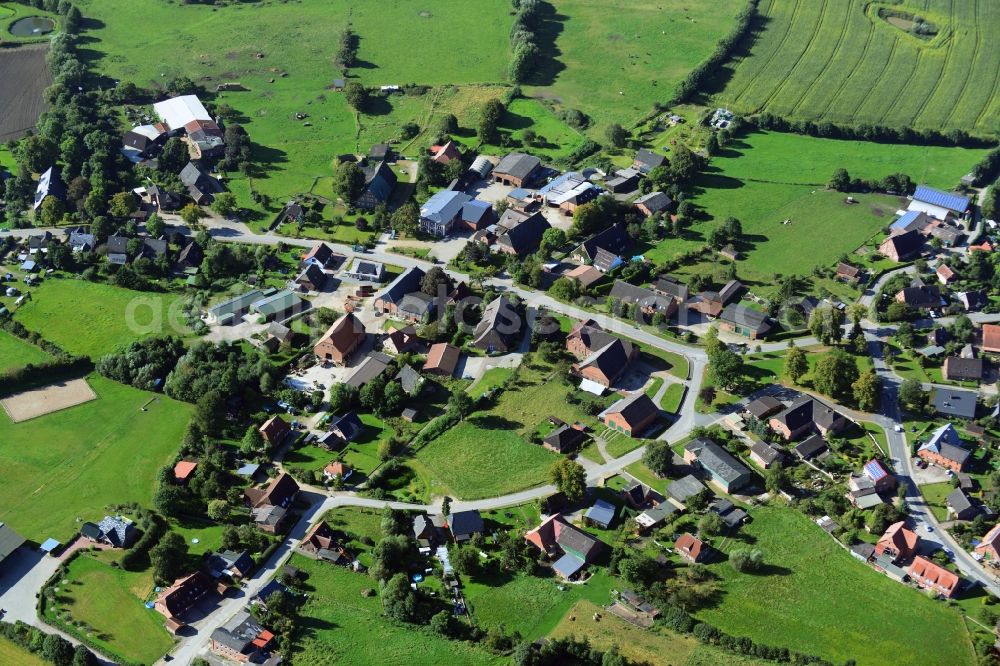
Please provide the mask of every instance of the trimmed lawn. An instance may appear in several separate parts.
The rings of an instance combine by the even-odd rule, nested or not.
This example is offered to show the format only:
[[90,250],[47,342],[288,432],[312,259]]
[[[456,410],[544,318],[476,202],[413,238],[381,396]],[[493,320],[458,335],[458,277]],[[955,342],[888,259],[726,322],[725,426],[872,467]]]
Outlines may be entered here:
[[[895,582],[854,560],[806,517],[794,510],[775,507],[762,507],[752,512],[753,521],[740,531],[766,552],[765,559],[770,571],[757,575],[737,574],[724,558],[709,567],[721,579],[725,594],[718,606],[700,611],[698,617],[733,635],[745,635],[762,642],[814,654],[837,663],[854,658],[858,664],[884,664],[886,654],[892,654],[894,663],[972,664],[974,657],[959,615],[946,605],[927,598],[924,594]],[[725,550],[744,546],[737,540],[729,542]],[[872,632],[872,621],[877,618],[878,632]],[[924,639],[929,635],[936,637],[932,642]]]
[[48,663],[39,656],[31,653],[6,638],[0,638],[0,662],[12,666],[48,666]]
[[502,495],[547,483],[548,468],[561,456],[540,446],[530,443],[487,414],[477,413],[415,453],[417,461],[423,463],[434,477],[432,482],[447,486],[458,499],[469,500]]
[[478,398],[490,390],[504,384],[502,383],[514,373],[513,369],[504,367],[495,367],[486,370],[480,378],[473,384],[468,387],[467,392],[474,398]]
[[647,357],[643,359],[655,366],[665,363],[667,367],[661,368],[668,371],[672,375],[681,379],[687,379],[689,368],[687,358],[682,355],[652,347],[641,345],[641,352]]
[[683,384],[677,384],[675,383],[668,386],[661,400],[660,407],[668,412],[677,413],[679,410],[685,394],[686,388]]
[[48,279],[32,292],[32,298],[16,311],[15,318],[30,330],[36,331],[70,353],[86,355],[96,359],[146,335],[169,333],[178,334],[185,332],[171,330],[168,314],[170,307],[183,297],[177,294],[138,292],[103,284],[71,279]]
[[946,521],[948,518],[947,495],[953,491],[953,486],[948,482],[942,482],[919,486],[919,489],[926,503],[938,521]]
[[606,444],[605,449],[608,454],[614,458],[618,458],[643,445],[646,441],[630,437],[621,433],[617,433],[612,430],[608,430],[608,438],[606,438]]
[[[221,549],[222,534],[226,525],[182,519],[173,519],[169,529],[180,534],[188,545],[188,554],[194,556],[200,556],[205,553]],[[193,542],[197,538],[197,543]]]
[[[108,557],[85,554],[78,557],[71,563],[66,578],[70,584],[59,587],[58,596],[63,600],[60,606],[67,609],[76,623],[82,622],[91,629],[85,633],[101,648],[105,647],[131,661],[142,663],[153,663],[173,646],[173,640],[164,627],[163,617],[153,609],[148,609],[143,605],[148,595],[154,591],[150,573],[133,573],[109,566]],[[48,619],[53,618],[48,606],[46,613]]]
[[95,520],[105,515],[107,505],[134,501],[148,506],[152,498],[158,469],[172,459],[178,448],[191,412],[191,406],[166,397],[121,385],[94,374],[87,379],[98,396],[98,400],[13,425],[4,412],[0,414],[0,465],[5,471],[6,482],[0,488],[0,505],[5,507],[5,520],[25,537],[39,541],[52,537],[65,541],[78,530],[76,519]]
[[654,474],[640,461],[626,467],[624,470],[641,482],[663,494],[668,480],[659,478]]
[[510,658],[496,656],[468,643],[444,640],[426,631],[393,622],[383,616],[379,596],[363,597],[362,590],[377,589],[377,582],[365,575],[352,572],[344,568],[293,555],[290,563],[306,573],[309,596],[301,611],[302,636],[292,656],[296,662],[316,666],[351,665],[366,666],[411,663],[446,664],[505,664]]
[[50,359],[49,355],[41,349],[4,331],[0,331],[0,373],[10,369],[19,368],[31,363],[37,364]]
[[[703,664],[715,666],[747,666],[770,663],[728,653],[719,648],[702,644],[692,636],[678,634],[662,627],[645,630],[632,625],[605,611],[603,607],[582,599],[574,605],[550,634],[550,638],[562,638],[570,636],[586,637],[594,648],[605,651],[614,646],[618,647],[622,656],[635,663],[646,664],[674,664],[688,666]],[[595,613],[600,613],[600,621],[594,620]]]

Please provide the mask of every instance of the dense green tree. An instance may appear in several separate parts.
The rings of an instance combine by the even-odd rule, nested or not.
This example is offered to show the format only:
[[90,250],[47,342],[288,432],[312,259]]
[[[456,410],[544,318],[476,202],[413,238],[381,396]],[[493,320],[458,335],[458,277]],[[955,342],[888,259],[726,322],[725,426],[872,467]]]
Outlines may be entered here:
[[873,412],[878,406],[881,387],[881,380],[874,371],[870,369],[859,377],[852,385],[852,389],[855,402],[860,410],[868,412]]
[[54,196],[47,196],[42,202],[39,211],[40,222],[44,226],[56,226],[61,222],[65,212],[65,206],[62,200]]
[[357,112],[363,112],[367,106],[369,97],[367,89],[361,84],[355,81],[349,81],[346,86],[344,94],[349,105]]
[[236,213],[238,207],[235,195],[231,192],[222,192],[215,196],[211,206],[215,212],[224,217],[229,217]]
[[184,537],[175,532],[167,532],[161,539],[158,544],[150,550],[149,555],[153,570],[154,579],[160,584],[170,584],[183,573],[188,547]]
[[566,458],[561,458],[552,465],[549,470],[549,478],[556,487],[558,491],[563,493],[569,501],[574,503],[582,500],[586,491],[586,471],[580,464],[573,460]]
[[857,381],[859,374],[858,368],[854,358],[841,349],[834,349],[820,357],[813,373],[813,386],[820,392],[835,398],[840,399],[851,395],[852,385]]
[[847,170],[843,168],[836,169],[827,186],[830,189],[845,192],[849,190],[851,185],[851,179]]
[[784,375],[795,384],[808,372],[809,368],[806,352],[794,345],[794,341],[789,341],[789,349],[786,355],[784,366]]
[[619,123],[611,123],[606,129],[605,135],[610,144],[615,147],[621,147],[625,146],[628,139],[628,133]]
[[416,620],[417,606],[417,597],[410,585],[408,577],[403,573],[396,573],[385,586],[382,593],[382,600],[384,609],[387,616],[402,622],[412,622]]
[[912,411],[917,411],[922,410],[927,401],[927,394],[924,390],[920,381],[915,379],[910,378],[903,381],[899,389],[899,399],[903,406]]
[[356,163],[352,161],[345,161],[338,164],[334,171],[333,182],[333,192],[342,198],[346,203],[351,204],[360,196],[364,188],[365,180],[364,174],[360,166]]

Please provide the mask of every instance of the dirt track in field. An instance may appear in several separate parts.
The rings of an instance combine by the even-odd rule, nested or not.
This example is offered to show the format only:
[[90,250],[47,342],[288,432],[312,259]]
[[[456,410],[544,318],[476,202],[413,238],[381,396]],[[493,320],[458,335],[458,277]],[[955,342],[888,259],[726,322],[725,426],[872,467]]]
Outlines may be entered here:
[[45,57],[47,50],[47,44],[36,44],[21,47],[0,49],[0,142],[21,136],[27,131],[34,128],[40,114],[46,107],[43,98],[43,90],[53,82]]
[[90,401],[98,397],[85,379],[81,378],[53,384],[44,387],[27,391],[13,395],[0,401],[9,418],[15,423],[24,421]]

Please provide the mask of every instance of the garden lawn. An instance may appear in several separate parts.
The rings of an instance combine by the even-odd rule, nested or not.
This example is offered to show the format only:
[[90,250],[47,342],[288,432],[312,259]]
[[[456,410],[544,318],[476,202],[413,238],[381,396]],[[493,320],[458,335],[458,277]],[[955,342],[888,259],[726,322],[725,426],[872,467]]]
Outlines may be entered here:
[[[616,645],[622,656],[634,663],[647,664],[667,663],[688,666],[704,665],[721,666],[747,666],[768,663],[728,653],[720,648],[702,644],[692,636],[678,634],[662,627],[646,630],[636,627],[609,613],[605,612],[604,608],[588,600],[581,600],[571,607],[566,615],[549,635],[550,638],[580,637],[585,636],[593,647],[605,651]],[[595,614],[601,615],[599,620],[594,620]],[[669,654],[669,662],[663,661]]]
[[[586,139],[580,132],[570,127],[560,119],[548,108],[535,99],[518,98],[513,100],[507,107],[498,124],[501,135],[512,137],[516,143],[522,143],[525,130],[535,131],[536,137],[532,145],[524,147],[531,153],[545,160],[558,160],[567,158]],[[481,144],[476,135],[461,135],[456,138],[470,148],[477,148],[482,152],[489,154],[504,154],[510,150],[499,145]]]
[[39,656],[31,653],[6,638],[0,638],[0,662],[9,666],[48,666],[48,663]]
[[[917,591],[897,583],[854,560],[806,517],[790,508],[762,507],[752,513],[753,521],[741,529],[764,553],[769,570],[755,576],[735,572],[724,557],[709,568],[721,578],[724,594],[719,605],[698,612],[698,617],[733,635],[746,635],[757,641],[814,654],[839,664],[854,658],[858,664],[883,664],[890,653],[895,663],[973,664],[974,656],[958,613]],[[743,546],[738,540],[730,540],[724,551]],[[872,621],[878,622],[878,631],[872,631]]]
[[565,585],[555,578],[541,578],[519,574],[514,576],[489,574],[485,576],[466,578],[463,591],[470,605],[473,616],[479,626],[488,627],[504,624],[508,631],[518,631],[529,641],[548,635],[573,605],[582,599],[601,605],[608,603],[612,581],[602,569],[594,569],[594,575],[584,585]]
[[4,412],[0,412],[0,465],[5,471],[5,483],[0,486],[0,506],[5,507],[4,520],[25,537],[38,541],[53,537],[65,542],[78,530],[77,519],[96,521],[106,514],[106,505],[133,502],[148,506],[154,493],[158,469],[172,460],[177,451],[192,410],[188,404],[112,382],[95,374],[88,377],[88,381],[98,396],[97,400],[13,425]]
[[30,363],[38,364],[50,358],[48,354],[41,349],[4,331],[0,331],[0,373],[12,369],[22,367]]
[[479,665],[509,663],[509,657],[495,656],[471,643],[443,640],[424,630],[393,622],[384,617],[378,596],[363,597],[362,590],[377,588],[377,583],[367,576],[294,554],[290,563],[306,573],[309,596],[301,611],[302,635],[292,656],[296,662],[313,666],[369,666],[411,663]]
[[594,123],[589,132],[596,140],[605,141],[604,130],[612,121],[628,127],[652,111],[654,103],[664,102],[673,94],[675,85],[714,50],[719,39],[731,30],[735,16],[745,3],[741,0],[722,0],[712,3],[693,3],[682,0],[605,0],[560,0],[542,5],[543,25],[538,35],[543,57],[525,88],[526,93],[552,100],[565,107],[579,109],[593,117]]
[[468,387],[467,392],[474,398],[478,398],[492,389],[500,386],[509,377],[514,373],[513,369],[504,367],[495,367],[486,370],[480,378],[473,384]]
[[[99,649],[104,649],[137,663],[153,663],[173,646],[173,641],[164,627],[163,616],[154,610],[145,608],[144,599],[153,589],[149,573],[133,573],[109,566],[105,558],[99,559],[90,555],[81,555],[71,563],[66,577],[71,583],[60,588],[57,594],[66,601],[59,605],[69,610],[75,622],[83,622],[92,629],[90,637]],[[50,612],[47,608],[46,615],[51,620]]]
[[635,449],[644,444],[644,440],[634,438],[612,430],[608,430],[605,439],[606,444],[605,449],[608,455],[614,458],[618,458]]
[[32,292],[32,298],[15,312],[15,320],[71,353],[89,356],[95,360],[142,337],[158,334],[182,334],[187,329],[171,330],[168,313],[171,307],[182,298],[178,294],[138,292],[109,285],[71,279],[48,279]]
[[937,520],[942,522],[948,520],[948,512],[947,497],[954,489],[950,482],[942,482],[918,486],[925,502],[930,509]]

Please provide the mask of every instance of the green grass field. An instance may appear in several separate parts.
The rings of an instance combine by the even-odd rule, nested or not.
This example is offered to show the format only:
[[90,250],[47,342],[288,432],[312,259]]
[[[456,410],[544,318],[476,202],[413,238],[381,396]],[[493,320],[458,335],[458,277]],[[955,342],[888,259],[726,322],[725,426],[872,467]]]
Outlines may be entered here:
[[[694,637],[677,634],[667,629],[642,630],[606,612],[592,601],[582,600],[573,606],[555,629],[551,632],[550,637],[585,636],[596,649],[604,650],[616,645],[624,657],[640,664],[670,663],[680,666],[697,666],[702,664],[714,666],[748,666],[767,663],[728,653],[718,648],[701,644]],[[594,619],[596,613],[600,614],[600,620]],[[669,662],[662,661],[669,654]]]
[[[753,521],[740,531],[765,552],[765,561],[772,571],[756,575],[737,574],[725,560],[709,567],[722,579],[724,594],[720,605],[699,612],[698,617],[733,635],[745,635],[759,641],[817,655],[837,663],[854,658],[858,664],[883,664],[890,653],[895,663],[972,664],[975,659],[959,614],[945,606],[864,566],[851,557],[805,517],[790,509],[763,506],[752,513]],[[732,539],[724,550],[743,545]]]
[[[246,89],[210,95],[236,109],[255,144],[254,156],[266,173],[253,179],[252,188],[276,198],[275,205],[316,185],[315,194],[332,196],[317,180],[330,175],[333,156],[349,152],[367,152],[372,144],[398,138],[401,125],[414,121],[424,130],[436,114],[455,113],[463,127],[474,127],[479,107],[486,97],[502,94],[495,86],[486,91],[474,84],[503,82],[508,58],[509,4],[500,0],[475,4],[457,0],[435,0],[420,6],[401,0],[391,0],[373,5],[352,3],[345,0],[303,0],[292,5],[285,3],[234,4],[222,7],[166,4],[151,0],[121,5],[113,0],[83,0],[81,10],[103,24],[88,33],[99,71],[107,76],[157,88],[170,76],[186,75],[212,92],[219,83],[238,82]],[[332,81],[342,75],[333,63],[340,35],[349,20],[359,39],[359,65],[349,73],[366,86],[417,84],[437,86],[424,96],[395,95],[377,102],[358,119],[341,94],[331,90]],[[164,27],[142,45],[134,39],[134,25],[150,22]],[[244,205],[249,205],[250,182],[237,174],[229,185]],[[307,121],[296,120],[296,113],[307,113]]]
[[169,308],[182,298],[176,294],[136,292],[109,285],[69,279],[49,279],[32,292],[32,298],[16,311],[15,318],[30,330],[36,331],[70,353],[86,355],[96,359],[146,335],[172,333],[182,333],[184,329],[174,331],[169,325]]
[[301,637],[292,656],[296,662],[316,666],[358,666],[393,665],[410,662],[416,659],[421,663],[441,663],[471,665],[509,663],[509,658],[495,656],[468,643],[444,640],[428,632],[392,622],[384,617],[378,596],[363,597],[362,590],[377,587],[377,582],[365,575],[352,572],[346,569],[294,555],[290,563],[306,573],[310,596],[301,610]]
[[712,167],[719,167],[722,176],[735,180],[811,185],[825,187],[836,169],[842,167],[847,169],[852,177],[879,179],[891,173],[906,173],[916,182],[943,189],[952,189],[988,151],[983,149],[881,143],[819,138],[789,133],[758,131],[743,136],[731,143],[717,156],[712,159]]
[[[753,288],[764,294],[774,283],[774,276],[791,274],[808,275],[816,266],[831,267],[843,255],[851,255],[892,221],[894,211],[906,205],[904,199],[878,194],[854,194],[857,204],[847,204],[845,195],[824,189],[835,169],[845,167],[853,177],[879,179],[891,173],[904,172],[916,181],[950,189],[985,153],[980,150],[842,141],[771,132],[756,132],[736,140],[712,160],[706,173],[698,180],[695,201],[707,219],[692,226],[682,238],[668,238],[644,254],[650,260],[661,261],[704,244],[713,228],[730,215],[742,221],[744,240],[738,246],[744,256],[736,263],[740,280],[760,283]],[[719,268],[714,258],[677,271],[708,272]],[[832,290],[847,289],[827,280],[823,285]],[[808,244],[809,252],[802,252],[803,244]]]
[[[157,470],[171,459],[178,448],[191,411],[189,406],[171,399],[121,385],[94,374],[87,379],[99,398],[91,402],[14,425],[4,413],[0,413],[0,464],[5,470],[6,483],[0,486],[0,505],[5,507],[4,520],[25,537],[39,542],[50,536],[65,541],[78,530],[77,520],[98,520],[106,514],[106,505],[136,501],[148,506],[154,490]],[[144,412],[139,409],[154,397]]]
[[[768,111],[793,118],[942,129],[959,128],[980,133],[995,133],[1000,112],[1000,50],[991,46],[990,34],[1000,23],[1000,5],[994,2],[976,1],[927,0],[900,4],[862,0],[765,0],[760,6],[762,28],[748,55],[728,65],[723,89],[714,95],[713,101],[741,113]],[[889,7],[925,17],[940,28],[936,37],[927,41],[898,29],[877,15],[879,7]]]
[[505,625],[509,631],[515,630],[531,640],[547,635],[556,627],[569,609],[581,599],[598,604],[608,603],[612,581],[603,570],[595,570],[595,575],[583,585],[563,585],[560,591],[557,579],[517,575],[513,577],[495,578],[491,576],[474,577],[467,581],[464,591],[477,623],[486,626]]
[[[66,579],[69,583],[59,586],[57,607],[68,611],[78,625],[75,630],[87,636],[100,648],[105,648],[131,661],[141,663],[153,663],[173,646],[173,640],[164,627],[163,616],[142,604],[154,589],[149,572],[133,573],[109,566],[110,556],[118,557],[115,553],[106,552],[95,555],[84,554],[78,557],[70,564]],[[49,606],[45,612],[51,621],[53,609]],[[81,622],[88,627],[89,631],[78,627]]]
[[538,445],[532,444],[511,430],[489,425],[489,415],[477,413],[418,451],[415,460],[423,464],[434,478],[432,482],[440,484],[450,489],[457,498],[468,500],[501,495],[547,483],[547,472],[552,463],[559,459],[558,455]]
[[56,15],[50,12],[13,2],[0,3],[0,43],[10,47],[13,43],[20,44],[48,40],[51,34],[41,34],[22,36],[12,34],[10,27],[20,19],[32,17],[45,17],[55,19]]
[[31,653],[5,638],[0,638],[0,662],[12,666],[46,666],[48,662],[44,661],[42,658]]
[[919,489],[927,505],[937,520],[945,522],[948,518],[948,513],[947,496],[952,492],[953,488],[950,482],[943,482],[921,485]]
[[540,34],[547,39],[554,37],[554,51],[548,51],[533,82],[541,85],[525,86],[525,93],[549,99],[567,108],[581,109],[595,120],[589,134],[602,141],[604,128],[614,121],[628,127],[650,112],[654,103],[667,101],[673,94],[674,86],[713,51],[718,40],[731,29],[733,19],[744,3],[740,0],[722,0],[712,3],[697,3],[680,0],[606,0],[554,0],[555,16],[547,19]]
[[661,408],[668,412],[677,413],[679,410],[685,394],[685,385],[675,383],[668,386],[663,396],[661,402]]
[[49,355],[39,348],[4,331],[0,331],[0,372],[11,369],[21,367],[30,363],[41,363],[48,359]]

